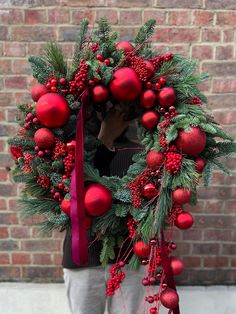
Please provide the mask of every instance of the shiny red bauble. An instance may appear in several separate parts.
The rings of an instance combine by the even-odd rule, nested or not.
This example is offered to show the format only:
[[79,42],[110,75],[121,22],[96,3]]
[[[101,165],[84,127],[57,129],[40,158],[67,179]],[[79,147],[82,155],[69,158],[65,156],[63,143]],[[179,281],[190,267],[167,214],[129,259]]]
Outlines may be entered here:
[[185,211],[183,211],[177,215],[175,222],[175,224],[179,229],[184,230],[188,229],[192,227],[194,220],[193,222],[193,218],[191,214]]
[[206,165],[206,163],[204,159],[200,157],[199,157],[195,159],[195,168],[196,172],[201,173],[202,173]]
[[114,73],[113,78],[110,84],[110,90],[112,94],[117,100],[122,101],[132,101],[136,99],[140,94],[142,90],[142,85],[135,71],[129,67],[125,67],[118,70]]
[[94,102],[98,103],[102,103],[107,101],[108,99],[109,93],[107,88],[102,85],[98,85],[94,87],[92,91],[93,98]]
[[176,95],[175,91],[173,87],[165,87],[160,90],[160,91],[157,95],[157,99],[161,107],[167,108],[171,106],[172,106],[176,99]]
[[179,130],[177,139],[175,141],[175,145],[178,149],[182,151],[182,153],[194,157],[200,154],[204,149],[206,145],[206,133],[203,131],[198,127],[191,127],[190,131],[186,130],[182,130],[184,129]]
[[147,73],[147,77],[148,79],[152,77],[154,75],[155,69],[152,63],[153,62],[151,62],[147,60],[144,61],[144,62],[146,66]]
[[169,309],[175,309],[178,305],[179,301],[179,297],[177,293],[174,289],[168,288],[162,292],[160,296],[160,300],[163,306]]
[[156,100],[156,96],[154,92],[150,89],[145,91],[141,94],[140,98],[140,102],[141,106],[145,108],[146,109],[150,109],[154,105]]
[[142,196],[147,197],[145,198],[150,198],[150,199],[154,197],[158,194],[158,191],[156,187],[153,183],[147,183],[143,188],[142,192]]
[[142,258],[148,257],[150,254],[151,250],[150,246],[142,241],[137,241],[139,242],[136,242],[133,248],[134,253],[138,256]]
[[40,85],[36,85],[32,87],[31,94],[32,99],[36,102],[38,101],[41,96],[43,96],[43,95],[48,93],[48,90],[45,85],[39,84]]
[[121,41],[117,43],[116,46],[116,47],[118,50],[123,49],[125,53],[131,52],[133,51],[133,47],[131,43],[128,41]]
[[148,129],[152,129],[157,126],[158,123],[160,118],[157,112],[153,111],[148,111],[143,114],[141,118],[141,123],[144,128]]
[[150,150],[146,156],[146,162],[149,168],[154,169],[161,167],[163,165],[165,157],[163,153],[162,152],[158,152],[154,150]]
[[170,264],[172,271],[173,275],[176,276],[181,274],[184,270],[184,266],[183,262],[180,258],[173,256],[171,257],[170,258]]
[[112,202],[112,195],[109,189],[103,185],[98,183],[93,183],[86,188],[84,201],[86,210],[89,215],[94,216],[100,216],[104,214],[111,208]]
[[172,192],[172,199],[174,203],[181,205],[188,203],[190,201],[192,194],[190,190],[188,189],[178,188]]
[[71,205],[71,201],[68,199],[63,199],[61,203],[61,209],[66,215],[70,216]]
[[70,111],[69,106],[65,98],[60,95],[53,93],[48,93],[44,95],[38,100],[38,101],[36,105],[36,113],[37,117],[41,123],[47,127],[52,128],[56,128],[65,125],[68,120],[70,115]]
[[41,128],[37,130],[34,135],[34,140],[38,147],[44,149],[49,148],[53,146],[55,137],[53,132],[49,129],[47,128]]

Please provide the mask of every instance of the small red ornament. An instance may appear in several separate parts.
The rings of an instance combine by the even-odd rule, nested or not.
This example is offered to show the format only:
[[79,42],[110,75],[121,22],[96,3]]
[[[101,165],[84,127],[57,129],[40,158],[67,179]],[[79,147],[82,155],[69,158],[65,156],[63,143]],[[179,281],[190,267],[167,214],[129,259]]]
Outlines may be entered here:
[[23,157],[23,152],[21,147],[19,146],[10,145],[10,151],[14,159],[14,160],[18,160],[18,158]]
[[170,265],[174,276],[180,275],[184,270],[184,266],[183,262],[180,258],[173,256],[171,257],[170,258]]
[[182,151],[182,153],[186,154],[190,156],[194,157],[200,154],[204,149],[206,145],[206,133],[203,131],[198,127],[191,127],[190,131],[184,130],[183,129],[179,130],[177,139],[175,141],[176,148]]
[[66,215],[70,216],[71,202],[69,199],[63,199],[61,203],[61,209]]
[[172,198],[173,202],[178,204],[181,205],[188,203],[190,201],[192,194],[190,190],[189,189],[177,188],[176,190],[172,192]]
[[123,49],[125,53],[131,52],[133,51],[133,47],[131,43],[128,41],[121,41],[117,43],[116,46],[116,47],[118,50]]
[[147,109],[150,109],[155,103],[156,97],[155,93],[151,90],[150,89],[145,91],[141,94],[140,101],[141,106]]
[[163,306],[169,309],[175,309],[178,305],[179,301],[179,297],[177,293],[174,289],[168,288],[162,292],[160,296],[160,300]]
[[40,85],[36,85],[32,87],[31,94],[32,99],[36,102],[38,101],[41,96],[43,96],[43,95],[48,93],[48,90],[45,85],[39,84]]
[[46,128],[41,128],[37,130],[34,135],[34,140],[38,147],[44,149],[49,148],[53,146],[55,137],[53,132],[50,130]]
[[158,314],[157,309],[158,308],[154,307],[149,309],[151,310],[150,311],[149,310],[150,314]]
[[144,61],[146,67],[147,73],[147,77],[148,79],[152,77],[154,75],[155,69],[152,63],[153,62],[151,62],[147,60]]
[[206,165],[206,163],[204,159],[200,157],[199,157],[195,159],[195,166],[196,172],[201,173],[202,173]]
[[113,96],[120,101],[132,101],[136,99],[140,94],[142,89],[142,85],[136,73],[133,69],[126,67],[125,67],[116,71],[113,76],[113,79],[110,84],[110,89]]
[[175,91],[173,87],[165,87],[161,89],[157,96],[157,99],[159,103],[161,106],[166,108],[170,107],[174,103],[176,99],[176,95]]
[[100,216],[107,212],[110,208],[112,204],[112,195],[109,189],[103,185],[98,183],[93,183],[86,188],[85,193],[85,197],[84,201],[86,210],[89,215],[94,216]]
[[193,218],[191,214],[185,211],[183,211],[177,215],[175,222],[175,224],[179,229],[184,230],[188,229],[192,227],[194,220],[193,222]]
[[98,85],[94,87],[92,91],[93,97],[94,102],[98,103],[102,103],[107,101],[108,99],[109,93],[107,88],[101,85]]
[[139,241],[135,243],[133,249],[134,253],[138,256],[142,258],[148,257],[150,254],[151,250],[150,246],[142,241]]
[[158,152],[154,150],[150,150],[146,156],[146,162],[149,168],[154,169],[161,167],[164,163],[165,157],[163,153],[162,152]]
[[145,197],[150,198],[150,199],[154,197],[158,194],[158,190],[157,189],[153,183],[149,183],[147,184],[143,187],[142,194]]
[[64,126],[68,120],[70,115],[70,111],[69,106],[65,98],[60,95],[51,93],[46,93],[48,94],[43,95],[38,101],[36,105],[36,113],[38,118],[41,123],[50,128],[54,128]]
[[157,112],[153,111],[149,111],[144,113],[141,119],[141,122],[144,128],[148,129],[152,129],[157,126],[158,123],[160,118]]

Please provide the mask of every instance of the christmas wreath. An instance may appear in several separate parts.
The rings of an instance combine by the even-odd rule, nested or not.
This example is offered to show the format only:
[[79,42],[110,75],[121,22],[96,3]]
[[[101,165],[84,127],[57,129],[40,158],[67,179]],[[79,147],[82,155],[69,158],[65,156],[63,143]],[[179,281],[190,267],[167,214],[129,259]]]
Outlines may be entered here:
[[[34,102],[18,106],[21,114],[18,120],[20,128],[16,136],[9,140],[11,152],[15,160],[14,181],[26,183],[21,200],[23,213],[27,215],[41,214],[45,219],[41,226],[44,233],[56,228],[62,231],[72,225],[73,260],[80,265],[87,261],[87,231],[95,238],[99,238],[103,244],[100,259],[103,265],[115,257],[114,246],[128,244],[125,256],[120,256],[112,267],[111,276],[107,284],[107,295],[113,295],[125,276],[122,267],[127,264],[136,269],[140,264],[147,265],[147,275],[142,282],[143,286],[158,285],[156,293],[146,297],[146,301],[151,304],[150,313],[157,313],[161,304],[179,314],[178,298],[173,277],[183,272],[183,263],[179,258],[169,256],[176,246],[172,239],[172,232],[174,227],[184,230],[190,228],[193,223],[193,216],[183,208],[186,203],[193,205],[197,203],[197,186],[202,177],[205,185],[209,183],[211,172],[215,166],[228,173],[228,169],[222,164],[220,158],[228,155],[236,150],[232,139],[213,118],[206,106],[207,99],[198,88],[198,84],[207,79],[207,74],[195,74],[197,62],[169,52],[165,55],[159,55],[153,50],[149,38],[154,33],[155,21],[150,19],[139,31],[133,43],[126,41],[117,42],[117,34],[112,29],[103,17],[95,30],[89,30],[87,20],[82,21],[75,47],[74,56],[70,65],[65,61],[61,50],[57,44],[50,42],[41,57],[33,56],[29,58],[34,78],[40,83],[32,88],[31,95]],[[93,165],[94,154],[99,143],[89,126],[95,111],[103,113],[107,101],[115,106],[121,103],[132,108],[137,117],[138,129],[137,134],[144,147],[143,151],[136,154],[133,158],[133,162],[124,177],[101,177]]]

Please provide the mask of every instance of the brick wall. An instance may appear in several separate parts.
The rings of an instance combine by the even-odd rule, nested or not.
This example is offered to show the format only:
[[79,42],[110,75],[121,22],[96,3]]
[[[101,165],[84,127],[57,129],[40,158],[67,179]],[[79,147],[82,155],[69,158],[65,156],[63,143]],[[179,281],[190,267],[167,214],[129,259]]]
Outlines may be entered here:
[[[236,38],[236,0],[119,0],[0,0],[0,53],[1,57],[0,70],[0,178],[2,182],[0,186],[0,280],[21,281],[61,281],[61,254],[63,234],[53,233],[49,238],[39,238],[34,220],[20,218],[16,206],[17,199],[20,187],[13,183],[5,168],[12,165],[6,143],[7,137],[15,135],[16,129],[14,122],[16,111],[16,104],[30,99],[28,90],[32,83],[27,57],[32,54],[39,54],[47,40],[58,40],[67,56],[71,56],[74,39],[81,19],[87,16],[92,26],[97,18],[105,15],[124,40],[132,38],[141,24],[149,18],[156,18],[158,26],[153,39],[158,52],[162,53],[169,49],[200,60],[200,70],[208,70],[211,79],[200,87],[209,97],[209,106],[214,111],[216,119],[235,136],[236,112],[235,100],[236,96],[236,46],[234,42]],[[178,252],[184,259],[186,269],[179,282],[187,284],[227,284],[236,282],[236,250],[235,175],[236,167],[234,158],[227,162],[234,170],[234,176],[226,177],[218,172],[214,172],[213,183],[209,189],[200,188],[200,199],[197,207],[190,209],[195,218],[194,228],[184,232],[175,231],[175,237],[178,241]]]

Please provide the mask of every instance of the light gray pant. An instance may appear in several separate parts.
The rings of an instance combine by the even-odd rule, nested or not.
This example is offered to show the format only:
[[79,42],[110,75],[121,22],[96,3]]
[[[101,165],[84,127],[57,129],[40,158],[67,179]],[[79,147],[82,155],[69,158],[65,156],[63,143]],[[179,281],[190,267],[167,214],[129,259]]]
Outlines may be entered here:
[[64,277],[70,309],[72,314],[102,314],[106,313],[111,314],[140,314],[144,313],[144,306],[145,290],[141,283],[142,279],[145,274],[145,267],[141,267],[139,271],[134,271],[130,270],[125,267],[124,269],[126,277],[121,285],[121,289],[116,291],[115,295],[112,297],[108,297],[106,302],[105,290],[106,288],[106,282],[109,277],[109,272],[110,266],[105,267],[97,266],[96,267],[80,268],[74,270],[72,269],[64,269]]

